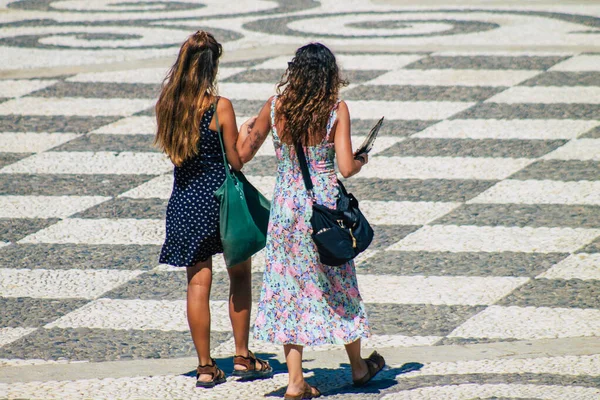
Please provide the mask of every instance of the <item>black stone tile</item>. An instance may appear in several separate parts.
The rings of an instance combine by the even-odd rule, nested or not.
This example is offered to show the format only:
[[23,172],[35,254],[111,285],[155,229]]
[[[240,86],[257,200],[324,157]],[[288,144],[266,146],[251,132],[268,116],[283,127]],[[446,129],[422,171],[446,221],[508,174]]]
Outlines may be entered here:
[[592,181],[600,179],[600,162],[594,161],[564,160],[539,160],[510,176],[510,179],[521,180],[547,180],[570,181],[576,181],[587,180]]
[[374,238],[369,248],[373,250],[382,249],[386,248],[398,242],[411,233],[422,227],[418,225],[372,225],[374,232]]
[[419,305],[387,304],[377,304],[367,303],[366,306],[369,321],[375,334],[399,335],[414,336],[444,336],[486,307],[474,306]]
[[37,219],[39,218],[31,219],[18,219],[0,218],[0,241],[15,242],[27,236],[51,225],[59,221],[59,219]]
[[569,57],[559,56],[431,56],[419,60],[403,68],[409,69],[473,69],[477,70],[481,69],[490,70],[545,70]]
[[221,82],[228,83],[270,83],[275,84],[281,80],[282,76],[286,71],[282,69],[256,69],[254,70],[248,70],[240,72],[225,79],[221,80]]
[[[389,72],[388,70],[348,70],[344,69],[342,64],[341,69],[341,77],[350,83],[361,83],[369,81],[374,79]],[[346,97],[344,92],[343,97]]]
[[0,300],[0,307],[3,311],[0,314],[0,327],[29,327],[34,328],[41,327],[48,323],[53,321],[64,315],[77,309],[88,303],[88,300],[76,299],[42,299],[26,297],[12,298],[6,298],[2,297]]
[[156,177],[149,175],[84,175],[62,174],[0,174],[0,195],[85,195],[108,196],[115,196],[128,190],[138,186]]
[[156,117],[155,108],[154,106],[144,110],[140,111],[132,115],[135,116],[145,116]]
[[[258,115],[268,98],[263,99],[265,100],[249,100],[233,99],[232,102],[236,115],[237,116],[249,116]],[[226,94],[223,95],[226,97]]]
[[587,245],[578,250],[577,253],[600,253],[600,236],[593,241]]
[[134,152],[159,152],[159,149],[153,145],[154,135],[143,134],[129,135],[88,134],[70,141],[52,149],[52,151],[95,151]]
[[381,152],[377,155],[386,156],[407,156],[446,157],[450,156],[455,157],[493,157],[516,158],[538,158],[565,144],[568,140],[523,140],[513,139],[507,140],[485,139],[448,139],[426,138],[408,138],[407,140],[397,143]]
[[158,264],[158,260],[161,246],[155,245],[97,245],[75,244],[16,244],[0,248],[0,267],[5,268],[38,269],[107,269],[130,270],[147,270],[155,268]]
[[600,86],[600,72],[591,71],[579,72],[548,71],[527,80],[519,84],[519,86]]
[[[196,354],[189,332],[149,330],[125,330],[81,328],[71,329],[51,328],[53,329],[40,329],[30,334],[0,348],[0,358],[19,359],[33,359],[56,360],[63,358],[71,360],[87,360],[96,362],[135,359],[146,359],[188,357]],[[229,332],[211,332],[211,345],[213,349],[231,337]]]
[[0,152],[0,168],[14,163],[18,161],[34,154],[35,153],[8,153]]
[[416,251],[412,252],[400,251],[381,251],[357,265],[357,273],[362,274],[411,276],[415,275],[438,276],[515,276],[534,277],[547,270],[552,266],[568,257],[569,253],[549,253],[545,254],[509,252],[486,253],[480,252],[430,252]]
[[446,337],[434,344],[437,346],[456,345],[481,344],[491,343],[506,342],[513,342],[519,340],[514,338],[472,338]]
[[600,286],[596,280],[588,280],[572,279],[568,280],[558,279],[534,279],[521,286],[499,301],[497,305],[527,307],[531,306],[538,307],[581,308],[592,308],[596,309],[600,308]]
[[270,57],[266,58],[260,58],[249,60],[233,61],[220,63],[221,68],[222,67],[235,68],[248,68],[261,64],[266,61],[272,58]]
[[462,101],[469,102],[485,100],[505,90],[505,87],[489,87],[481,86],[477,87],[457,86],[411,86],[389,85],[363,85],[349,90],[343,93],[343,97],[348,100],[372,100],[395,101]]
[[600,125],[583,134],[578,137],[580,138],[589,138],[600,139]]
[[364,199],[382,201],[408,201],[455,202],[457,201],[464,202],[473,198],[491,187],[497,183],[497,181],[469,180],[458,180],[428,179],[424,180],[412,179],[397,180],[393,179],[365,178],[358,177],[345,180],[344,184],[349,192],[351,192],[360,200]]
[[600,228],[600,206],[588,205],[537,204],[533,205],[517,204],[465,204],[431,223],[434,224],[490,226],[547,227],[596,228]]
[[155,219],[164,219],[166,214],[166,208],[168,200],[155,198],[149,199],[116,198],[102,203],[88,209],[72,216],[74,218],[88,218],[92,219],[113,218]]
[[[430,120],[427,121],[423,120],[386,120],[380,129],[379,135],[386,136],[405,137],[421,131],[432,125],[440,121]],[[373,126],[377,123],[378,119],[366,119],[362,120],[358,119],[351,119],[352,135],[365,135],[369,133]]]
[[0,131],[13,132],[47,132],[51,133],[58,132],[86,133],[114,122],[122,118],[118,116],[105,116],[93,117],[71,116],[40,116],[18,115],[5,115],[0,117]]
[[32,93],[30,96],[35,97],[72,97],[95,98],[109,99],[118,98],[128,99],[149,98],[153,99],[158,98],[160,91],[160,84],[121,83],[113,82],[68,82],[62,81],[51,86]]
[[533,103],[509,104],[491,103],[478,104],[466,110],[456,114],[448,119],[575,119],[592,120],[597,118],[600,113],[600,104],[541,104]]
[[[158,272],[154,271],[143,274],[131,280],[119,287],[107,293],[103,294],[102,298],[123,299],[162,300],[182,300],[186,298],[187,284],[185,268],[181,268],[181,271],[162,271]],[[230,281],[227,273],[214,271],[211,290],[211,300],[216,301],[228,301]],[[257,301],[259,296],[262,285],[263,273],[252,273],[252,291],[254,300]]]
[[277,175],[277,158],[274,156],[257,156],[242,168],[245,175],[272,176]]
[[11,99],[12,98],[0,97],[0,103],[2,103],[6,101]]

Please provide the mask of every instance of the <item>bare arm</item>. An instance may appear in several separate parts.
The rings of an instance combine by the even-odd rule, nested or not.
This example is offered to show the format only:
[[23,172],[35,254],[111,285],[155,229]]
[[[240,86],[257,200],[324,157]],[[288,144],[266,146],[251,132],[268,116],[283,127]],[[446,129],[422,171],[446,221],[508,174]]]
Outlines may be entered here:
[[[238,137],[238,132],[235,114],[231,101],[227,98],[221,97],[217,104],[217,108],[216,112],[218,116],[220,128],[223,136],[223,140],[227,159],[228,162],[234,170],[238,171],[242,168],[243,164],[237,151],[236,144]],[[216,118],[213,118],[209,127],[212,130],[217,131]]]
[[255,119],[251,119],[243,124],[240,130],[240,133],[237,144],[237,150],[243,163],[247,163],[254,157],[266,138],[271,129],[270,108],[271,110],[272,96],[264,105],[259,114]]
[[356,160],[352,149],[351,134],[351,127],[349,111],[345,102],[341,101],[338,106],[337,115],[337,121],[333,129],[335,150],[338,167],[340,172],[344,178],[347,178],[354,175],[360,171],[363,165],[368,162],[368,158],[365,154],[362,160]]

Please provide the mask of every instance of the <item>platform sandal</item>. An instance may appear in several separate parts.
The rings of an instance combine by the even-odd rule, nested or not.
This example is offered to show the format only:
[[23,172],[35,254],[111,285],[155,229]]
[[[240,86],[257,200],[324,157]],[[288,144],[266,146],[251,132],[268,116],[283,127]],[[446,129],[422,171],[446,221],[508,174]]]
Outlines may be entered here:
[[[273,369],[268,362],[258,358],[250,351],[248,351],[248,358],[240,355],[235,355],[233,360],[234,368],[232,375],[243,379],[244,380],[251,380],[269,378],[273,376]],[[235,369],[235,365],[239,365],[245,367],[245,369]],[[255,369],[257,362],[260,366],[260,370]]]
[[[284,396],[284,400],[296,400],[311,399],[316,398],[321,396],[321,393],[318,388],[311,386],[307,383],[305,382],[304,390],[301,392],[297,394],[290,394],[286,393]],[[313,388],[316,392],[317,393],[313,393]]]
[[363,359],[366,363],[368,371],[362,378],[353,381],[353,385],[356,387],[360,387],[364,386],[380,372],[385,366],[385,360],[380,354],[375,351],[366,359]]
[[[208,388],[212,388],[219,384],[224,383],[226,379],[224,371],[219,368],[216,363],[211,357],[212,365],[207,365],[201,366],[200,364],[197,368],[197,373],[196,377],[197,381],[196,383],[196,387]],[[198,380],[201,374],[211,375],[212,379],[209,381],[202,381]]]

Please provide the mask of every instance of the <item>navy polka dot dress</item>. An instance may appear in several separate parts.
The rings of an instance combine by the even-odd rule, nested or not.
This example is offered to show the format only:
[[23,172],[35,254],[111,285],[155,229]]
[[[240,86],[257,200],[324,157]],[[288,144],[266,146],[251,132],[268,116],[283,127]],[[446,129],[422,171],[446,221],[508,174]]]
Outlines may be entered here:
[[200,261],[204,261],[216,254],[223,252],[219,229],[219,205],[214,195],[215,191],[221,186],[225,179],[225,171],[220,144],[217,132],[208,129],[215,111],[213,105],[203,115],[200,127],[201,132],[199,144],[199,153],[194,157],[185,161],[182,165],[174,168],[174,184],[171,196],[166,210],[166,239],[160,255],[160,263],[176,266],[192,266]]

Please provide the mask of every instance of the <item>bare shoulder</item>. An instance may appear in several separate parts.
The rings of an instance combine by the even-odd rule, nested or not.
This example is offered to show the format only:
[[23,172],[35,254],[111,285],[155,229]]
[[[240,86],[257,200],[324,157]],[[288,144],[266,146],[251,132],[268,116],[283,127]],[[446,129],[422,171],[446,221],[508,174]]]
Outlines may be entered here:
[[232,110],[233,108],[232,102],[227,98],[225,97],[219,97],[219,100],[217,104],[217,111],[226,112]]
[[348,114],[349,112],[349,110],[347,104],[344,100],[340,100],[337,107],[337,112],[340,113],[340,112]]

